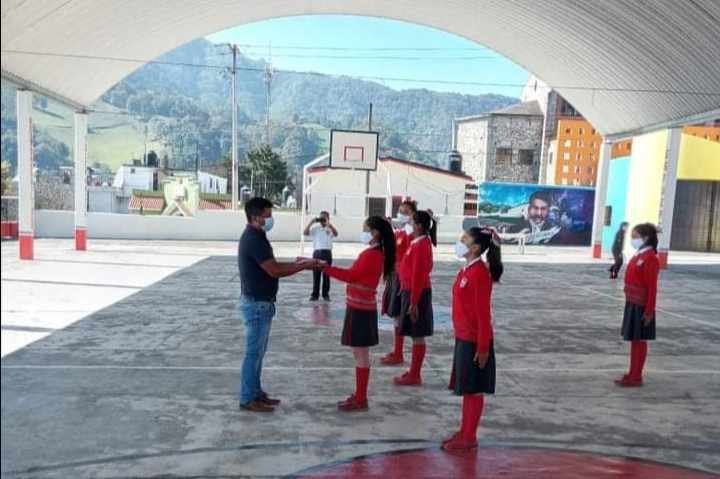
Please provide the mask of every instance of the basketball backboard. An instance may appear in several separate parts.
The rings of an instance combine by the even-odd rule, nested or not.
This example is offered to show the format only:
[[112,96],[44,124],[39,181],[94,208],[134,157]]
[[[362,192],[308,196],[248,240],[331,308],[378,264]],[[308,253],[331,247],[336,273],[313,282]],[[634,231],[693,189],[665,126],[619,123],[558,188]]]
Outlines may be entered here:
[[330,168],[334,168],[364,170],[376,170],[378,157],[378,132],[368,131],[340,130],[334,129],[330,133],[330,151],[329,164]]

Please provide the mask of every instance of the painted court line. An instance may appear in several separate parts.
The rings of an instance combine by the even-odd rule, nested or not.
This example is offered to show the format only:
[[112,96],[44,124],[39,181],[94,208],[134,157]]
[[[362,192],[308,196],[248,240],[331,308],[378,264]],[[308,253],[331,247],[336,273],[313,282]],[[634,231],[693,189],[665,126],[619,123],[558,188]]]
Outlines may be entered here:
[[[240,367],[224,366],[131,366],[109,365],[54,365],[1,365],[0,369],[57,370],[65,369],[88,370],[126,370],[191,371],[228,371],[237,372]],[[541,368],[498,368],[498,371],[511,372],[556,373],[600,373],[624,371],[627,368],[559,368],[555,369]],[[301,370],[316,371],[339,370],[354,370],[354,367],[300,367],[288,367],[276,366],[274,367],[264,367],[263,371],[294,371]],[[675,370],[647,369],[648,372],[667,374],[720,375],[720,370]],[[448,372],[448,368],[422,368],[426,371]]]
[[[613,299],[619,302],[623,302],[626,300],[610,294],[601,292],[589,287],[573,285],[562,281],[546,277],[538,274],[526,273],[526,274],[537,277],[545,281],[548,281],[563,285],[564,287],[577,289],[593,293],[598,296],[601,296]],[[655,310],[671,316],[715,328],[720,328],[720,322],[716,323],[705,321],[669,311],[659,308]]]

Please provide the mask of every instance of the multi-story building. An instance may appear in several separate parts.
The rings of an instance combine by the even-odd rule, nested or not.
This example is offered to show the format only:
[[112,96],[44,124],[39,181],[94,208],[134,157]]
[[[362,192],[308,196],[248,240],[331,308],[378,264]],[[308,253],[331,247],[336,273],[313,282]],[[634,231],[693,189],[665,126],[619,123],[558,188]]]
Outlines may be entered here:
[[453,146],[462,155],[463,171],[479,183],[489,181],[524,183],[537,183],[539,176],[543,114],[537,101],[528,101],[482,115],[455,119],[453,128],[454,132]]

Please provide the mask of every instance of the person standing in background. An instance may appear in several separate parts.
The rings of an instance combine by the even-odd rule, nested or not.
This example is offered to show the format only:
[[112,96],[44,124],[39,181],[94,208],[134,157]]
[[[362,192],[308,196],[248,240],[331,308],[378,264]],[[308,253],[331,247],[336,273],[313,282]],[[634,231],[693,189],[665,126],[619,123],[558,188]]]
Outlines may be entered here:
[[[318,217],[313,219],[306,227],[303,234],[313,239],[313,258],[321,260],[330,265],[332,264],[332,247],[333,239],[338,236],[337,230],[330,222],[330,216],[328,211],[322,211]],[[329,301],[330,281],[330,277],[326,274],[316,269],[313,274],[313,290],[309,301],[317,301],[320,295],[322,278],[322,296],[325,301]]]
[[630,363],[628,373],[615,380],[615,384],[621,387],[639,387],[643,385],[642,376],[648,350],[648,341],[656,339],[656,319],[655,315],[659,274],[659,261],[657,255],[658,236],[657,229],[653,224],[644,223],[634,226],[631,235],[631,241],[636,253],[629,261],[625,275],[625,283],[624,287],[626,300],[621,332],[624,340],[630,343]]
[[425,338],[433,335],[434,329],[434,324],[432,303],[431,274],[433,267],[433,246],[437,245],[436,233],[436,224],[428,212],[420,210],[414,214],[412,222],[414,230],[411,243],[400,265],[399,275],[401,287],[401,315],[400,335],[412,337],[413,344],[410,369],[405,373],[393,379],[395,386],[418,386],[422,385],[421,372],[422,366],[426,352],[426,343]]
[[612,247],[612,252],[614,259],[614,263],[609,269],[610,275],[610,279],[616,279],[623,264],[623,258],[624,242],[628,225],[628,222],[622,222],[615,236]]
[[407,198],[401,204],[398,210],[396,222],[398,227],[394,230],[395,244],[395,270],[391,276],[386,282],[382,304],[382,314],[389,316],[394,322],[394,349],[380,359],[382,365],[400,365],[404,363],[404,337],[400,332],[402,320],[401,312],[400,281],[398,273],[400,265],[410,245],[415,228],[411,225],[412,218],[417,211],[417,203]]

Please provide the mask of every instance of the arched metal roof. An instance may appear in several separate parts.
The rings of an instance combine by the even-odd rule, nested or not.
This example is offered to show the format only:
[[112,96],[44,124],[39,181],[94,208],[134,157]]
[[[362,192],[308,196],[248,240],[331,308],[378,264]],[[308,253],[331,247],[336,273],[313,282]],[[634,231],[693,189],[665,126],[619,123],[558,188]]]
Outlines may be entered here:
[[40,56],[17,52],[33,52],[149,60],[196,38],[240,24],[278,17],[311,14],[348,14],[390,18],[420,24],[455,33],[486,46],[516,62],[552,86],[604,134],[612,135],[660,127],[682,121],[701,121],[720,114],[720,0],[259,0],[2,0],[2,76],[63,98],[75,106],[89,105],[113,85],[139,67],[142,63],[58,56]]

